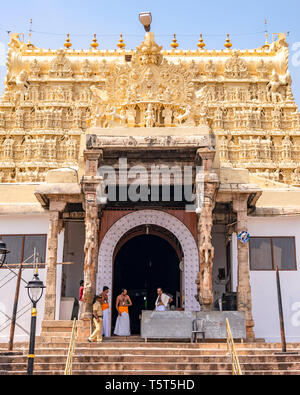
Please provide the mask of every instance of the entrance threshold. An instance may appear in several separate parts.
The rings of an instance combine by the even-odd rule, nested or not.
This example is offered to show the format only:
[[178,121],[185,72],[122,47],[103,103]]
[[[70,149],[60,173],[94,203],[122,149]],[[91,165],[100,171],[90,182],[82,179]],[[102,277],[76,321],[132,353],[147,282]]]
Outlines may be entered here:
[[144,339],[139,336],[135,335],[130,335],[132,336],[119,336],[103,337],[103,342],[144,342]]
[[190,338],[184,339],[185,338],[177,339],[146,339],[141,337],[137,335],[132,335],[130,336],[121,336],[103,337],[103,342],[112,343],[110,342],[120,343],[118,342],[139,343],[190,343]]

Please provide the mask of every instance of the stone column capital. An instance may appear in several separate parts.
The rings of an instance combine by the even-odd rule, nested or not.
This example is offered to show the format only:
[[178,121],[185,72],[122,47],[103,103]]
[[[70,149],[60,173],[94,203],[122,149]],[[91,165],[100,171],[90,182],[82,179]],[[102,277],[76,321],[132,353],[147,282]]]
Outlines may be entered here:
[[234,196],[233,203],[233,210],[238,213],[238,212],[243,211],[247,211],[247,203],[249,198],[249,194],[237,194]]
[[96,176],[98,170],[99,162],[102,162],[103,158],[103,150],[87,150],[84,152],[85,164],[86,164],[85,168],[85,172],[86,176]]
[[216,152],[216,150],[212,148],[198,148],[196,152],[196,163],[200,162],[199,161],[199,158],[201,158],[203,167],[206,172],[210,172],[212,169],[213,162]]
[[83,180],[82,181],[82,187],[84,195],[83,209],[84,208],[85,210],[86,203],[95,204],[102,206],[106,204],[107,202],[107,198],[105,194],[104,185],[104,181],[102,176],[84,176]]
[[98,175],[85,175],[82,180],[82,185],[85,186],[89,185],[89,188],[93,185],[97,186],[98,185],[102,182],[103,182],[103,177]]
[[49,205],[49,209],[50,213],[54,213],[56,212],[58,213],[64,211],[65,208],[67,204],[67,201],[63,200],[60,200],[56,198],[50,198]]

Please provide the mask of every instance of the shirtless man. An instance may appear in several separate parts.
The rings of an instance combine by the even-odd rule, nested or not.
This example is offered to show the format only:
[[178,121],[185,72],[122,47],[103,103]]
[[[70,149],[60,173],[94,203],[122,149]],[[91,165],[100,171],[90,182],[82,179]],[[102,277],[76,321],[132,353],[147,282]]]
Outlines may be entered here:
[[122,289],[122,293],[117,297],[116,302],[116,308],[118,312],[118,315],[114,332],[115,335],[122,336],[130,336],[130,327],[129,314],[128,307],[132,306],[132,303],[126,289]]

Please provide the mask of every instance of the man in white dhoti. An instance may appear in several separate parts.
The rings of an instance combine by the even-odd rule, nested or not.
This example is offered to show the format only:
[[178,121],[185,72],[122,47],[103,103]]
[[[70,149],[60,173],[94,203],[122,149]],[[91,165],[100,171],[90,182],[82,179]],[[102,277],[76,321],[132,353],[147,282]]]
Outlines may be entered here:
[[110,331],[110,325],[109,321],[110,317],[110,312],[109,307],[108,296],[109,288],[106,286],[103,287],[103,291],[101,294],[101,302],[103,314],[103,334],[105,337],[109,337]]
[[130,336],[131,332],[130,331],[130,326],[129,313],[128,308],[133,305],[129,296],[126,289],[123,289],[121,294],[117,297],[116,302],[116,308],[118,312],[118,316],[117,318],[115,327],[114,334],[120,336]]
[[158,296],[155,303],[155,311],[164,311],[168,310],[170,302],[171,303],[173,299],[166,294],[164,293],[163,292],[162,288],[157,288],[157,292]]

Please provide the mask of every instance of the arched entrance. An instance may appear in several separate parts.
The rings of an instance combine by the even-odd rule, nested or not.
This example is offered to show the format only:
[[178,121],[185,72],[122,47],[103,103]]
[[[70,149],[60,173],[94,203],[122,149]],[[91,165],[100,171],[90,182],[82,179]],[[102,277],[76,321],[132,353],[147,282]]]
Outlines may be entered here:
[[[170,241],[167,239],[173,235],[164,229],[156,226],[144,225],[136,228],[124,235],[116,249],[115,254],[113,273],[113,285],[112,292],[114,301],[122,288],[126,288],[134,306],[130,307],[131,334],[140,334],[140,317],[142,310],[153,310],[155,305],[157,287],[161,287],[172,296],[173,300],[172,304],[172,308],[180,308],[182,300],[181,297],[182,291],[180,263],[182,256],[181,249],[179,243],[174,240]],[[113,328],[117,317],[117,312],[113,305],[112,314],[112,318]]]
[[[98,259],[97,292],[102,291],[103,286],[106,285],[112,290],[113,284],[113,264],[118,245],[122,244],[122,238],[126,233],[135,228],[142,225],[154,225],[166,229],[169,233],[173,234],[180,244],[184,260],[184,269],[182,275],[183,301],[183,306],[186,311],[199,311],[199,305],[195,298],[197,291],[197,286],[195,282],[199,268],[198,249],[194,238],[189,229],[178,219],[174,216],[165,212],[156,210],[140,210],[126,215],[114,223],[105,235],[100,246]],[[110,305],[113,309],[112,302],[112,292],[110,292]]]

